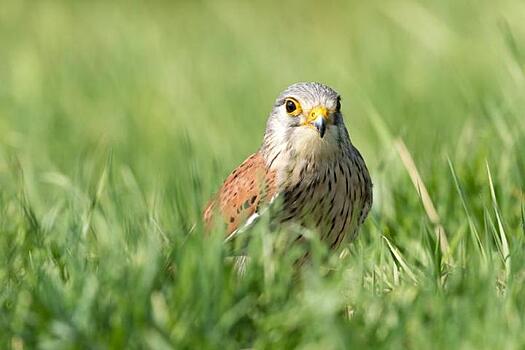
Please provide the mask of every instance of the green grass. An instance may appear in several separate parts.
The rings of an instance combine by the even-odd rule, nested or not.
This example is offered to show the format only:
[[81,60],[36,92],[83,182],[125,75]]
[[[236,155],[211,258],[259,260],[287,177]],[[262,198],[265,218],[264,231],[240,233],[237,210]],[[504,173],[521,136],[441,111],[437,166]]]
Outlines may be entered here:
[[[303,2],[183,1],[179,3],[113,2],[5,1],[0,10],[0,348],[158,348],[411,348],[516,349],[525,347],[525,6],[522,1],[401,1]],[[201,207],[229,172],[260,145],[267,115],[277,94],[291,82],[321,80],[342,93],[345,118],[354,143],[362,150],[374,180],[375,205],[357,241],[336,253],[328,252],[312,237],[313,262],[297,276],[291,266],[301,247],[287,249],[282,243],[286,234],[269,232],[263,222],[252,230],[248,250],[252,258],[243,278],[238,277],[219,236],[204,239],[200,219]],[[405,143],[439,216],[431,220],[410,177],[415,170],[404,166],[398,151],[399,140]],[[441,250],[436,240],[436,223],[441,224],[448,238],[448,251]]]

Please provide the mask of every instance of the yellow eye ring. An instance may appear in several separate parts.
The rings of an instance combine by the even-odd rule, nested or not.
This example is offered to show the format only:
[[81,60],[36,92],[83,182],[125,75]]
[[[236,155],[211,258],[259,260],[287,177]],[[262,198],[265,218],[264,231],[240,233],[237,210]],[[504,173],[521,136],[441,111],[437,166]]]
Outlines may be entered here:
[[292,98],[287,98],[284,103],[287,113],[291,116],[297,116],[302,113],[302,109],[300,103],[296,100]]

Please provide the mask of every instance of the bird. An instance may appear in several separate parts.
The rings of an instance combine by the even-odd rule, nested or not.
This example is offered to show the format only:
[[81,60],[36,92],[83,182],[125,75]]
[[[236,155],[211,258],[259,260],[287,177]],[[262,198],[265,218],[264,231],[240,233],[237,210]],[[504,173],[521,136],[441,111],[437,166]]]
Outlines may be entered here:
[[324,84],[315,82],[299,82],[289,86],[277,97],[267,120],[266,128],[260,148],[229,174],[216,194],[208,201],[203,213],[204,224],[209,228],[218,221],[225,224],[225,239],[230,240],[248,227],[274,203],[278,203],[276,209],[271,210],[271,222],[284,226],[291,225],[315,232],[332,249],[337,249],[345,239],[353,241],[371,208],[373,200],[372,181],[363,157],[352,143],[341,112],[341,97],[335,90]]

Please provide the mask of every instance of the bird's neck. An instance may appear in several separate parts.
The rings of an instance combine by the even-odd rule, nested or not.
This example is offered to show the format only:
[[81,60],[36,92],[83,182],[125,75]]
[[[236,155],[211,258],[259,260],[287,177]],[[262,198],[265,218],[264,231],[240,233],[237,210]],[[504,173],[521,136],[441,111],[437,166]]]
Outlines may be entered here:
[[282,184],[286,183],[289,184],[300,180],[301,176],[305,176],[305,172],[314,172],[332,164],[337,157],[340,157],[347,147],[352,147],[346,132],[341,136],[337,129],[331,132],[327,132],[324,138],[320,138],[316,131],[305,128],[286,135],[278,135],[276,134],[266,135],[260,151],[266,162],[268,168],[277,172],[278,182]]

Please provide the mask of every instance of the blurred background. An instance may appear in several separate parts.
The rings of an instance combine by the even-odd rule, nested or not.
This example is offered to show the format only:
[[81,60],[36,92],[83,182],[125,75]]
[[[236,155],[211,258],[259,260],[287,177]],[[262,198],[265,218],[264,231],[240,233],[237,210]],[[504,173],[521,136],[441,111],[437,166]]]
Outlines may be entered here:
[[291,83],[299,81],[319,81],[334,87],[343,97],[343,110],[351,136],[373,168],[382,162],[382,131],[403,137],[419,162],[430,162],[446,153],[455,153],[459,144],[468,148],[469,139],[480,139],[480,147],[492,141],[485,129],[522,98],[525,25],[525,4],[520,1],[399,1],[329,1],[325,3],[297,1],[264,1],[249,3],[234,1],[123,2],[7,1],[0,7],[0,137],[3,147],[31,160],[34,166],[70,174],[72,165],[84,154],[110,147],[118,159],[133,168],[142,180],[153,181],[153,177],[188,171],[191,167],[206,168],[215,160],[222,175],[259,146],[264,131],[266,118],[278,93]]

